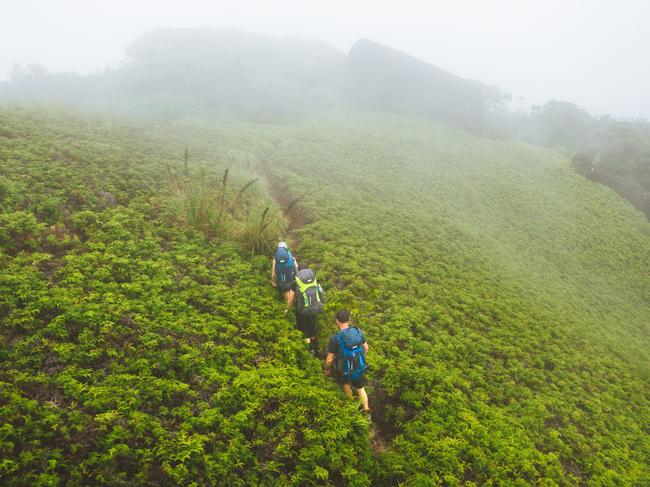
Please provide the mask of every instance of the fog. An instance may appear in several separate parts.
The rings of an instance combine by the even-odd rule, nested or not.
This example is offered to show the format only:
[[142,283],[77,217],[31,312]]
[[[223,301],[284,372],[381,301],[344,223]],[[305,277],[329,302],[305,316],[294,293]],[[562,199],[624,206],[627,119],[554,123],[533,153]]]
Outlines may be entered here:
[[368,38],[402,51],[461,76],[498,86],[515,97],[514,107],[542,103],[550,99],[570,100],[594,114],[609,114],[619,117],[650,117],[650,65],[646,62],[650,42],[650,4],[641,0],[635,1],[511,1],[499,0],[488,2],[462,0],[389,2],[363,0],[322,2],[245,0],[236,2],[197,0],[170,1],[150,0],[136,2],[124,0],[99,1],[73,0],[3,0],[0,21],[0,79],[4,79],[14,63],[39,63],[51,71],[73,71],[91,73],[118,66],[124,60],[124,47],[151,29],[161,27],[230,27],[252,32],[324,40],[346,54],[357,39]]

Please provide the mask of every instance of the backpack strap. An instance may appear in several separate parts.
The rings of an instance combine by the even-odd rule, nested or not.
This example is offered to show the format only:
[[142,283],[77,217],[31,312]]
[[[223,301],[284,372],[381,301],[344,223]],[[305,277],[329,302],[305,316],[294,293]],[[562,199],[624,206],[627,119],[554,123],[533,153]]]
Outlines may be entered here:
[[347,350],[345,346],[341,332],[342,332],[342,330],[338,332],[336,336],[340,347],[344,353]]
[[341,332],[339,332],[336,336],[340,351],[337,357],[337,368],[341,374],[344,370],[344,364],[347,358],[349,352],[345,346]]
[[298,288],[299,291],[304,294],[304,291],[310,286],[307,284],[303,283],[298,274],[296,274],[295,278],[296,284]]

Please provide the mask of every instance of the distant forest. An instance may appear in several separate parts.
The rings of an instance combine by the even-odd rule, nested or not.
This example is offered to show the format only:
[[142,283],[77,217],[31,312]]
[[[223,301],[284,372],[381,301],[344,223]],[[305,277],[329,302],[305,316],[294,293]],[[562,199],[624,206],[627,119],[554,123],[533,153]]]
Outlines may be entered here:
[[120,67],[96,74],[83,76],[75,73],[50,73],[40,65],[14,66],[8,82],[0,83],[0,103],[36,103],[79,109],[109,112],[117,116],[131,116],[171,120],[187,117],[244,119],[265,122],[309,116],[341,104],[373,111],[402,113],[460,125],[474,133],[495,137],[516,137],[536,144],[558,148],[576,160],[576,169],[585,176],[612,187],[650,217],[650,124],[645,120],[617,120],[607,116],[595,117],[571,103],[553,100],[526,113],[511,113],[505,108],[509,97],[497,88],[477,81],[464,79],[405,54],[365,39],[357,42],[347,56],[325,42],[267,36],[226,29],[155,29],[126,47],[127,61]]
[[108,109],[118,115],[131,115],[172,119],[187,115],[243,116],[249,118],[267,119],[288,116],[300,116],[321,111],[337,102],[341,71],[345,56],[326,43],[285,38],[280,39],[233,30],[202,29],[162,29],[153,31],[126,47],[127,62],[121,67],[97,75],[82,76],[72,73],[49,74],[39,66],[16,67],[10,75],[10,81],[3,91],[4,98],[54,100],[73,107]]
[[607,116],[595,117],[571,103],[558,101],[551,101],[542,106],[534,107],[530,114],[524,115],[509,114],[506,121],[512,134],[517,137],[544,146],[562,148],[571,155],[576,170],[590,179],[610,186],[627,199],[650,220],[650,124],[645,120],[617,120]]

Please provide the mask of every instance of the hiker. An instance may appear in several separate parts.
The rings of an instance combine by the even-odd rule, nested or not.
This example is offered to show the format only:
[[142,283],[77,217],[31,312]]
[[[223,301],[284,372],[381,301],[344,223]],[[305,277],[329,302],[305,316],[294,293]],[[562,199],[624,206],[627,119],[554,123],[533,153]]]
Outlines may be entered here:
[[322,313],[324,301],[322,288],[316,280],[314,271],[308,268],[303,267],[297,273],[295,277],[296,289],[296,318],[297,326],[302,332],[306,343],[309,344],[311,353],[315,356],[318,356],[317,341],[317,316]]
[[286,303],[285,314],[293,307],[295,296],[295,275],[298,270],[298,265],[297,261],[288,248],[287,242],[279,241],[272,263],[272,286],[277,288],[279,292],[283,297]]
[[365,390],[366,354],[369,348],[365,337],[360,329],[354,326],[350,326],[350,311],[343,309],[335,313],[335,319],[339,329],[338,333],[329,338],[325,368],[325,374],[331,377],[333,368],[336,372],[336,377],[343,390],[348,396],[352,397],[352,386],[356,389],[362,404],[364,412],[369,415],[370,411],[367,394]]

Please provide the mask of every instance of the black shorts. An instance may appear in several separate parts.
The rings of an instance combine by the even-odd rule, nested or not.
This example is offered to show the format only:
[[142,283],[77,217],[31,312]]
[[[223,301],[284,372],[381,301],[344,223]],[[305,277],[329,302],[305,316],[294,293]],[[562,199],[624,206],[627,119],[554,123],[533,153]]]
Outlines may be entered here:
[[299,313],[296,313],[296,320],[298,329],[302,331],[303,335],[307,338],[313,337],[317,335],[316,324],[317,326],[317,315],[303,315]]
[[346,380],[341,376],[337,374],[337,381],[339,384],[350,383],[354,388],[359,389],[364,388],[367,382],[366,380],[365,373],[364,372],[358,379]]
[[277,289],[280,294],[280,295],[284,295],[286,292],[291,290],[295,291],[296,285],[294,280],[293,282],[286,284],[281,285],[279,284],[277,285]]

